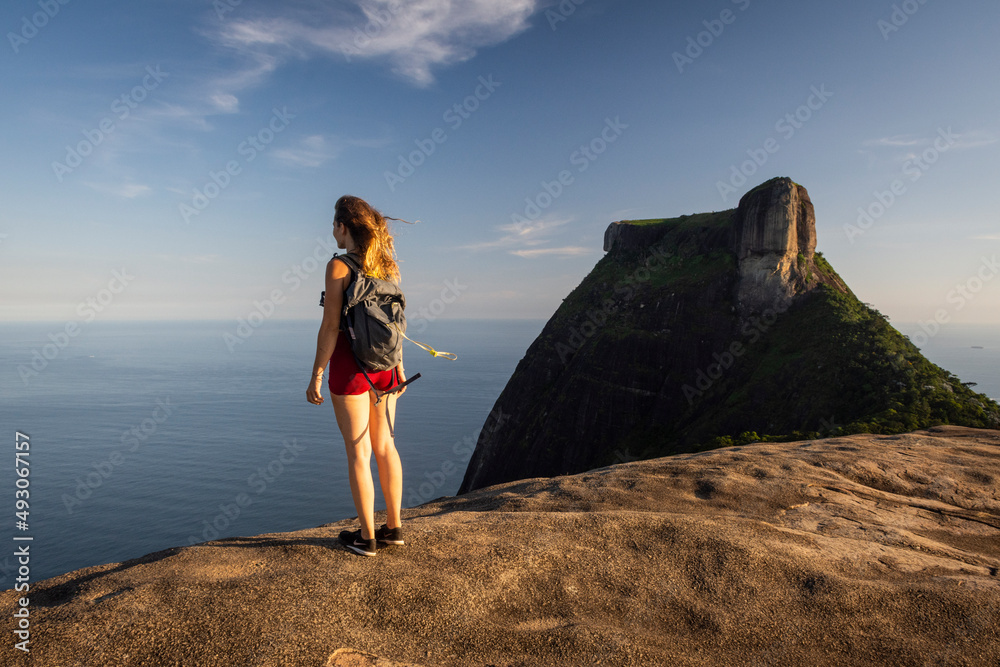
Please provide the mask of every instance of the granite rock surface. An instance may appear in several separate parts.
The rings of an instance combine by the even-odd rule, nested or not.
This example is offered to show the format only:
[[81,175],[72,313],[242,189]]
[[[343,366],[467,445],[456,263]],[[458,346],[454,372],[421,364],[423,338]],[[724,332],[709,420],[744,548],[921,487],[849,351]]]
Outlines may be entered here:
[[[382,549],[375,558],[360,558],[339,547],[336,536],[351,520],[295,532],[230,538],[75,571],[31,586],[31,658],[15,651],[8,635],[0,664],[47,666],[249,666],[558,665],[997,665],[1000,661],[1000,431],[944,427],[896,436],[859,435],[803,442],[755,444],[617,465],[572,476],[512,482],[405,510],[406,546]],[[9,619],[20,593],[0,593],[0,610]]]

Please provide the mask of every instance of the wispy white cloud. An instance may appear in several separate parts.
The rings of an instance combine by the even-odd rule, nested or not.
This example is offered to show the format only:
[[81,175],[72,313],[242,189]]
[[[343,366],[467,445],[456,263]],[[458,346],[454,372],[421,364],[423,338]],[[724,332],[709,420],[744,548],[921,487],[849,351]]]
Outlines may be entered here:
[[270,154],[272,158],[292,166],[312,168],[320,167],[329,161],[337,158],[345,148],[351,147],[370,148],[381,148],[387,145],[390,141],[389,137],[362,138],[355,138],[333,135],[314,134],[300,138],[294,145],[273,150]]
[[196,129],[205,131],[210,130],[211,126],[207,119],[211,108],[209,104],[196,103],[186,104],[174,102],[160,104],[144,110],[142,120],[152,130],[158,130],[165,126],[192,127]]
[[932,151],[943,152],[943,146],[949,152],[977,149],[997,143],[999,139],[987,130],[972,130],[959,133],[953,132],[951,127],[943,127],[926,135],[906,134],[894,135],[863,141],[858,151],[867,161],[869,170],[881,165],[896,169],[908,162],[922,157],[925,152]]
[[518,238],[523,239],[533,237],[566,224],[573,218],[551,216],[540,218],[534,221],[522,223],[514,223],[497,227],[502,231],[507,232],[513,238]]
[[547,243],[552,231],[570,222],[573,218],[554,216],[548,216],[526,223],[517,223],[502,225],[496,228],[504,234],[498,239],[463,246],[462,249],[477,251],[486,250],[504,249],[508,250],[541,245]]
[[[210,111],[229,113],[234,106],[238,110],[239,99],[237,93],[260,86],[279,67],[281,60],[276,54],[264,52],[259,49],[247,48],[242,41],[223,36],[223,45],[235,50],[241,61],[241,65],[228,70],[223,74],[208,78],[204,85],[205,93]],[[220,101],[225,102],[220,106]]]
[[237,97],[230,93],[217,93],[211,96],[210,100],[216,109],[222,113],[236,113],[239,109],[239,101]]
[[124,198],[130,199],[151,193],[153,189],[146,185],[131,183],[117,183],[113,184],[85,182],[84,185],[98,192]]
[[894,135],[892,136],[864,141],[862,145],[868,147],[909,147],[919,145],[924,139],[917,137],[906,135]]
[[[428,85],[434,80],[433,69],[469,60],[480,49],[501,43],[528,29],[528,18],[540,8],[543,0],[411,0],[353,0],[347,5],[302,7],[295,4],[283,5],[280,15],[265,15],[239,20],[234,18],[224,23],[217,36],[221,44],[258,57],[258,64],[274,65],[277,58],[306,57],[315,54],[334,55],[350,62],[368,60],[386,62],[394,73],[420,86]],[[266,68],[246,71],[251,78],[267,74]]]
[[[175,130],[213,131],[218,117],[241,112],[241,97],[266,83],[284,62],[320,56],[343,58],[346,63],[362,61],[383,62],[401,76],[421,86],[433,81],[433,69],[472,58],[478,49],[501,42],[528,28],[528,19],[543,0],[514,0],[498,3],[487,0],[351,0],[330,4],[314,0],[291,0],[285,3],[269,3],[260,11],[243,4],[239,13],[202,25],[196,30],[219,50],[222,62],[207,61],[182,81],[169,73],[161,90],[156,90],[123,121],[116,123],[115,133],[103,143],[99,156],[89,160],[93,168],[100,166],[104,173],[88,186],[106,193],[131,198],[148,193],[142,186],[106,186],[99,183],[130,181],[127,168],[136,154],[147,154],[151,146],[196,154],[201,148],[198,140]],[[270,158],[292,166],[317,168],[333,159],[346,147],[383,147],[392,139],[388,136],[362,138],[313,135],[271,152]],[[130,91],[137,66],[87,70],[89,78],[121,77]],[[69,126],[81,124],[74,118]]]
[[496,228],[504,234],[497,239],[464,246],[463,249],[476,251],[493,250],[501,250],[513,255],[527,259],[542,257],[573,257],[592,253],[593,249],[575,245],[551,246],[554,236],[558,236],[561,229],[574,219],[553,214],[535,220],[501,225]]
[[972,237],[973,240],[983,240],[996,241],[1000,241],[1000,233],[995,234],[990,234]]
[[[868,148],[881,148],[918,150],[925,147],[930,147],[943,136],[950,142],[949,150],[953,150],[977,148],[997,143],[998,138],[990,132],[979,130],[957,133],[951,132],[951,128],[941,128],[939,132],[929,135],[896,135],[863,141],[862,146]],[[908,157],[915,155],[909,152]]]
[[272,152],[273,158],[295,166],[315,168],[336,157],[341,152],[336,140],[331,140],[323,135],[312,135],[303,138],[295,146],[278,149]]
[[958,138],[953,148],[958,149],[969,149],[982,147],[994,144],[1000,141],[996,136],[989,132],[985,131],[974,131],[958,135]]

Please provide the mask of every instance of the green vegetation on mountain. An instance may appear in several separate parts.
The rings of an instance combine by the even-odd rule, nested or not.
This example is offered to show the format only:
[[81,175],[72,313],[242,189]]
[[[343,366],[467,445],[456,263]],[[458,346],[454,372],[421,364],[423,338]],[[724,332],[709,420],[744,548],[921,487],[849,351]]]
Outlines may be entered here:
[[[817,252],[815,266],[826,282],[774,318],[755,317],[737,327],[726,316],[689,321],[688,336],[712,336],[722,326],[731,331],[728,344],[718,345],[707,362],[673,388],[685,397],[684,408],[667,420],[653,413],[623,433],[602,464],[626,458],[644,458],[755,441],[778,441],[860,433],[895,434],[946,424],[1000,429],[1000,406],[988,397],[973,391],[954,375],[932,363],[878,311],[860,302],[849,290],[841,291],[830,285],[842,282],[833,267]],[[629,287],[632,301],[642,306],[668,292],[681,300],[693,298],[732,277],[736,260],[730,252],[718,249],[699,255],[691,237],[666,236],[669,258],[657,264],[655,252],[607,255],[568,298],[550,322],[552,332],[538,342],[556,349],[568,345],[553,333],[577,330],[596,317],[582,318],[609,284]],[[637,327],[634,317],[621,317],[617,307],[602,327],[586,341],[588,350],[610,345],[640,347],[643,338],[647,347],[671,332]],[[666,369],[637,360],[628,371],[637,384],[649,386]],[[684,229],[695,237],[714,226],[721,214],[713,214],[708,227]],[[557,405],[570,405],[574,391],[565,396],[549,395],[547,399]],[[637,281],[646,266],[651,267],[647,281]],[[721,310],[732,309],[732,302],[721,301]],[[620,390],[609,383],[607,391]]]
[[[750,329],[745,352],[718,381],[691,402],[688,413],[678,419],[676,427],[628,434],[622,443],[643,458],[684,449],[705,449],[748,441],[789,440],[860,433],[896,434],[944,424],[989,428],[1000,428],[1000,406],[985,395],[974,392],[953,374],[932,363],[879,312],[861,303],[853,294],[843,293],[824,285],[783,314],[758,339],[754,338],[765,326]],[[825,271],[834,273],[827,263]]]

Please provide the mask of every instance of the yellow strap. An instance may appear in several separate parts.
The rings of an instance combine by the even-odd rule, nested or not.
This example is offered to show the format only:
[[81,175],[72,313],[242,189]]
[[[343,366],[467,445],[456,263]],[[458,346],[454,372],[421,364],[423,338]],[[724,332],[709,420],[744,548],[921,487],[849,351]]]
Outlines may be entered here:
[[427,345],[411,339],[397,327],[397,329],[403,337],[427,352],[433,357],[439,357],[454,361],[457,360],[457,355],[449,352],[438,351]]

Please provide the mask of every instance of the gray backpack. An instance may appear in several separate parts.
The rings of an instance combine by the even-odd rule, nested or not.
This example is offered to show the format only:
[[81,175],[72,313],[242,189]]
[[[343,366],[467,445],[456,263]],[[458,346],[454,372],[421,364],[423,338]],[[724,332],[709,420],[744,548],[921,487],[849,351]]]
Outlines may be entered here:
[[335,255],[347,264],[352,273],[352,280],[345,292],[340,326],[348,335],[353,353],[362,369],[379,372],[394,368],[401,363],[403,335],[406,331],[405,300],[403,293],[395,283],[365,275],[357,259],[349,254]]

